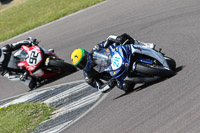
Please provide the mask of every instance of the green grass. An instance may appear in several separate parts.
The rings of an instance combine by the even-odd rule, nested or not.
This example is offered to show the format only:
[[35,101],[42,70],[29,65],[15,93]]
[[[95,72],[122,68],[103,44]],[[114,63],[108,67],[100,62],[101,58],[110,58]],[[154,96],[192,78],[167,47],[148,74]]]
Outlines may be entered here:
[[75,12],[93,5],[100,2],[105,1],[103,0],[27,0],[24,2],[22,2],[11,7],[3,10],[0,13],[0,42],[8,39],[22,33],[32,29],[50,22],[67,15]]
[[19,133],[32,132],[35,127],[39,126],[39,122],[40,123],[43,121],[48,119],[50,115],[50,113],[56,110],[50,107],[45,104],[33,103],[22,103],[20,104],[10,105],[10,106],[0,109],[0,133]]

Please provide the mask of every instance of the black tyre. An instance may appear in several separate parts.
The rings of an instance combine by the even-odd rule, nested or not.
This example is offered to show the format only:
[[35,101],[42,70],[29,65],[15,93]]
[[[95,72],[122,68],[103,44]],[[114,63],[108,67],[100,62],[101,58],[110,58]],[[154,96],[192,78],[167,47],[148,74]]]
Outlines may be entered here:
[[122,89],[125,93],[129,93],[133,91],[134,91],[135,84],[136,83],[132,82],[125,80],[123,84],[123,88]]
[[51,60],[50,59],[49,64],[50,67],[59,68],[62,70],[60,71],[72,72],[76,72],[77,71],[76,67],[72,65],[61,60]]
[[167,63],[169,66],[171,70],[175,71],[176,67],[176,63],[175,60],[169,57],[165,57],[167,56],[164,57],[167,62]]
[[137,63],[136,66],[135,71],[139,72],[140,73],[146,74],[152,76],[157,76],[165,78],[163,77],[169,77],[174,75],[175,73],[173,70],[167,69],[161,66],[153,65],[142,63]]

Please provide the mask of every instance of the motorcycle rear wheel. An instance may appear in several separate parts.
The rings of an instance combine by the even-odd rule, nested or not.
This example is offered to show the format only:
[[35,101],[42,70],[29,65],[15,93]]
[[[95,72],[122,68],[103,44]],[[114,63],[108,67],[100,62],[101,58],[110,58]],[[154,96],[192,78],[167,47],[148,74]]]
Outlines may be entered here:
[[135,71],[141,73],[146,74],[151,76],[155,76],[164,77],[162,78],[170,77],[176,74],[175,73],[173,70],[169,69],[167,69],[161,66],[154,65],[142,63],[137,63],[136,66]]
[[77,71],[76,67],[72,65],[61,60],[50,60],[49,63],[50,68],[51,67],[59,68],[62,70],[60,71],[71,72],[76,72]]
[[167,62],[168,66],[169,64],[170,70],[171,68],[174,72],[176,68],[176,64],[175,60],[169,57],[166,56],[164,57]]

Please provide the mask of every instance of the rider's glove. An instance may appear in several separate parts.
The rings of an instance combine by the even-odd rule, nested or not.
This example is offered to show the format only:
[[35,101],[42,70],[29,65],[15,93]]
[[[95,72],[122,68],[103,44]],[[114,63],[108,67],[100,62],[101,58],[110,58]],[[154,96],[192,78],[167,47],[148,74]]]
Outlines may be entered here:
[[27,72],[25,72],[25,73],[20,75],[20,79],[21,81],[25,81],[26,80],[28,76]]
[[93,48],[92,51],[96,51],[100,49],[100,47],[97,43]]
[[26,79],[24,75],[22,75],[24,74],[20,75],[20,79],[21,81],[25,81]]

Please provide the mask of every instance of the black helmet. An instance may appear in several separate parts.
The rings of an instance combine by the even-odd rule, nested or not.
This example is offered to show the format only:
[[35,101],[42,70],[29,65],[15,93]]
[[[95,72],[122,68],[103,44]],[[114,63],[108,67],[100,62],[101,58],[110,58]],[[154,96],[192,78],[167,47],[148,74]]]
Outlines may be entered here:
[[135,42],[133,38],[128,35],[128,34],[125,33],[117,37],[115,43],[119,45],[122,44],[126,43],[127,44],[134,44]]
[[36,38],[30,37],[29,37],[25,40],[30,40],[34,45],[38,45],[39,43],[39,42]]

